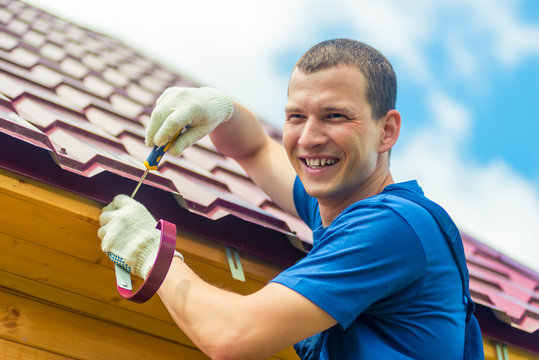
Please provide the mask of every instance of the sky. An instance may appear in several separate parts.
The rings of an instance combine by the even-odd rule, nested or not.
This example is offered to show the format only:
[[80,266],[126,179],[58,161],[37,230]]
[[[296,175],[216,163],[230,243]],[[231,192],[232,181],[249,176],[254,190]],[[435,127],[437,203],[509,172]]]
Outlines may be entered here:
[[448,211],[462,231],[538,272],[539,270],[539,100],[539,0],[331,0],[258,0],[198,0],[194,1],[140,0],[28,0],[27,2],[84,27],[117,38],[149,58],[203,85],[217,87],[252,110],[258,117],[278,129],[282,128],[289,75],[297,59],[311,46],[323,40],[341,37],[363,41],[381,51],[393,64],[398,80],[397,110],[402,114],[402,127],[399,141],[392,153],[391,170],[396,182],[417,179],[428,197],[442,205]]

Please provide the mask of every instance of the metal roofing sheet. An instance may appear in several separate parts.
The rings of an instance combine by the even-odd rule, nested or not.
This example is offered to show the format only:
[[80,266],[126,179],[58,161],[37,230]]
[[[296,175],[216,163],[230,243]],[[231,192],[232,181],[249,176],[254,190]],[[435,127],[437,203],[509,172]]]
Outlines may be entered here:
[[[77,26],[19,1],[0,0],[0,146],[4,149],[0,166],[107,203],[118,192],[130,193],[145,169],[141,163],[150,152],[144,143],[144,128],[156,98],[168,85],[196,86],[183,77],[160,66],[112,38]],[[309,250],[311,233],[300,220],[282,211],[258,188],[251,182],[238,164],[218,153],[207,136],[177,158],[166,155],[157,172],[150,173],[138,196],[156,214],[160,213],[180,223],[182,228],[231,245],[285,265],[291,264],[302,255],[296,248]],[[491,309],[499,320],[530,333],[535,332],[539,326],[538,274],[518,264],[476,240],[464,235],[464,242],[470,274],[470,289],[476,302]],[[278,132],[266,126],[267,133],[277,138]]]

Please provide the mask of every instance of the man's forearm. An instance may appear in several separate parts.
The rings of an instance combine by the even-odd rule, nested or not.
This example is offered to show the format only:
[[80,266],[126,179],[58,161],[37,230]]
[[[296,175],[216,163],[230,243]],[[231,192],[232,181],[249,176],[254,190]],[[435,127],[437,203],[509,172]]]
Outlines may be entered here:
[[260,150],[265,144],[267,136],[255,116],[246,108],[238,103],[234,103],[234,112],[232,118],[226,122],[219,125],[210,135],[211,140],[220,152],[240,162],[241,160],[249,157]]
[[230,120],[220,125],[210,134],[210,138],[219,151],[237,161],[255,183],[261,189],[279,206],[284,210],[295,215],[296,211],[292,196],[292,191],[295,177],[295,173],[281,144],[267,135],[254,115],[242,105],[235,103],[233,116]]
[[214,359],[266,359],[275,353],[301,340],[335,325],[336,321],[318,306],[297,292],[283,285],[271,282],[258,291],[248,295],[242,295],[222,290],[203,281],[178,258],[174,258],[166,278],[158,292],[159,296],[176,323],[193,342],[207,355]]
[[[181,260],[174,258],[169,273],[157,293],[167,309],[179,327],[204,353],[214,359],[236,357],[254,359],[258,357],[252,353],[246,357],[239,355],[243,352],[251,352],[250,346],[242,343],[249,332],[246,323],[242,306],[245,296],[223,290],[213,286],[203,281],[185,264]],[[264,354],[259,358],[264,358],[272,354]],[[255,345],[256,341],[250,344]]]

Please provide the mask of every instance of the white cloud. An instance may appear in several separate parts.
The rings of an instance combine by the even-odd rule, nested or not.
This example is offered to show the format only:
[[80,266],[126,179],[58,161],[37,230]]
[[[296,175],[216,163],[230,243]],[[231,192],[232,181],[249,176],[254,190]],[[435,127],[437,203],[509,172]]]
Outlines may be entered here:
[[502,64],[509,66],[515,66],[521,59],[531,55],[535,55],[539,54],[539,28],[519,22],[517,15],[520,3],[519,1],[513,1],[509,0],[493,2],[488,0],[476,0],[468,4],[474,13],[474,19],[477,19],[477,26],[492,35],[494,40],[493,49],[493,53]]
[[428,196],[447,210],[461,230],[535,270],[539,270],[537,255],[539,251],[539,225],[539,193],[531,184],[501,161],[484,164],[476,163],[462,151],[466,146],[470,115],[466,108],[448,97],[438,93],[431,100],[431,111],[434,121],[428,126],[414,134],[406,145],[393,154],[392,170],[397,181],[416,178]]
[[444,94],[433,92],[429,95],[428,106],[433,115],[433,119],[435,123],[440,130],[439,137],[450,139],[452,144],[459,144],[469,137],[471,129],[471,116],[469,110]]

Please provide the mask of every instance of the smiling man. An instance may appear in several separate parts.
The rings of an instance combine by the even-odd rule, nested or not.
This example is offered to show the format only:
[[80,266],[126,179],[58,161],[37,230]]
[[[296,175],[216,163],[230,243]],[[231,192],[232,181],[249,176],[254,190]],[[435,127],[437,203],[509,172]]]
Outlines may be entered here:
[[[389,169],[390,151],[397,141],[401,124],[400,114],[396,110],[396,77],[391,65],[383,55],[368,45],[347,39],[336,39],[317,44],[305,53],[295,66],[290,79],[282,146],[266,135],[252,113],[213,88],[170,88],[158,99],[146,134],[147,146],[164,145],[182,128],[189,125],[189,129],[175,141],[169,151],[176,156],[207,133],[221,152],[239,162],[257,185],[285,210],[302,218],[313,229],[313,248],[305,258],[279,275],[257,293],[243,296],[218,289],[202,281],[176,257],[158,294],[180,328],[209,356],[216,359],[263,359],[293,344],[301,359],[463,359],[471,341],[477,348],[476,356],[481,357],[480,332],[469,333],[467,325],[473,317],[467,286],[467,270],[458,268],[459,258],[452,255],[452,243],[459,242],[458,232],[447,215],[430,215],[436,205],[427,200],[416,182],[395,183]],[[142,205],[124,195],[120,195],[102,211],[100,234],[104,251],[124,260],[137,276],[145,278],[154,261],[159,235],[153,228],[155,221]]]

